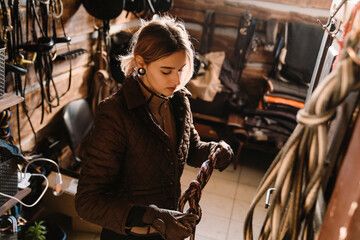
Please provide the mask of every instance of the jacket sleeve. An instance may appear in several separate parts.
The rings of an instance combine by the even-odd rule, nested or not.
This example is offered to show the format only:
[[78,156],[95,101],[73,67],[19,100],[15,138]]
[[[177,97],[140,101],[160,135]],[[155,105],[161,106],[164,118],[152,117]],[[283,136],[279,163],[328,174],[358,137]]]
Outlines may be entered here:
[[121,169],[122,161],[125,155],[126,144],[125,129],[121,120],[114,112],[115,105],[107,104],[106,102],[99,105],[97,115],[95,119],[95,125],[90,134],[82,146],[84,148],[81,152],[82,163],[80,176],[75,201],[76,210],[79,216],[88,221],[118,233],[125,234],[125,226],[128,215],[133,205],[116,194],[116,183],[119,177]]

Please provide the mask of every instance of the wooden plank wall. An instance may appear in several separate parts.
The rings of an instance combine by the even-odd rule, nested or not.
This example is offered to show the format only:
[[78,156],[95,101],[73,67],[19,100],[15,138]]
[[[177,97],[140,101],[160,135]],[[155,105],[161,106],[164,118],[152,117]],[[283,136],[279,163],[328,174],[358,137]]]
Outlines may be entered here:
[[[51,112],[46,111],[44,122],[40,125],[41,109],[34,107],[39,104],[40,98],[40,89],[34,74],[33,67],[29,65],[30,73],[27,78],[28,90],[26,96],[26,103],[28,107],[30,116],[36,132],[43,128],[57,112],[63,106],[71,100],[82,97],[86,97],[86,81],[89,68],[88,64],[91,60],[90,55],[94,48],[94,18],[89,15],[82,5],[80,0],[63,0],[64,6],[63,20],[64,20],[66,34],[72,38],[71,50],[78,48],[88,49],[88,53],[80,56],[72,61],[72,82],[70,91],[61,98],[59,107],[53,108]],[[264,8],[252,4],[248,4],[234,0],[230,1],[216,0],[174,0],[174,7],[170,12],[173,16],[177,16],[181,18],[186,22],[191,22],[200,24],[203,22],[205,10],[210,9],[235,15],[236,16],[229,16],[225,15],[220,18],[216,18],[216,27],[225,27],[236,28],[238,23],[238,15],[245,10],[249,11],[254,16],[265,19],[273,18],[277,18],[281,21],[289,20],[307,22],[313,22],[315,17],[292,12],[270,11]],[[54,64],[53,76],[60,94],[66,90],[68,82],[69,61],[65,61]],[[31,150],[34,145],[33,136],[30,126],[20,106],[20,130],[23,150]],[[269,1],[272,2],[278,2],[296,6],[307,7],[315,7],[321,9],[329,9],[330,1],[307,0],[295,1],[287,0]],[[232,53],[235,40],[233,36],[215,36],[212,51],[219,51],[223,50]],[[110,22],[111,29],[126,29],[127,24],[131,25],[137,19],[131,14],[126,18],[126,12],[122,12],[120,16]],[[267,55],[260,51],[252,55],[254,62],[272,62],[272,55]],[[17,135],[16,108],[12,107],[13,116],[10,123],[13,135],[18,142]],[[253,79],[258,80],[262,74],[266,74],[268,70],[260,69],[244,72],[250,75],[249,79]],[[194,43],[196,49],[200,48],[201,31],[195,30],[188,30],[195,40]],[[58,54],[68,51],[65,44],[57,46],[56,50]],[[249,92],[253,91],[254,96],[259,93],[257,88],[249,87]],[[8,78],[7,82],[11,85],[7,88],[11,89],[12,80]],[[59,23],[58,25],[58,36],[62,33]]]
[[[91,53],[94,51],[96,38],[94,24],[101,26],[102,22],[95,19],[87,13],[80,0],[63,0],[64,8],[63,19],[66,35],[72,37],[72,42],[70,46],[70,50],[81,48],[85,49],[89,52],[71,60],[72,66],[72,78],[70,91],[65,94],[60,100],[60,106],[53,108],[50,113],[48,106],[44,117],[44,121],[40,125],[41,113],[41,108],[36,108],[41,100],[40,88],[32,65],[27,66],[29,72],[26,77],[27,90],[25,100],[33,126],[36,132],[43,128],[65,104],[74,99],[87,97],[87,88],[86,84],[88,77],[86,73],[90,71]],[[60,95],[65,92],[68,86],[70,61],[66,61],[54,62],[53,77],[55,81],[56,87]],[[34,137],[29,123],[21,105],[19,105],[20,112],[19,116],[20,120],[20,124],[21,142],[22,150],[32,150],[35,142]],[[137,20],[131,13],[127,18],[124,10],[120,16],[110,21],[110,32],[113,32],[112,29],[126,29],[127,24],[128,25]],[[11,107],[12,116],[10,123],[12,134],[18,144],[18,133],[16,107]],[[66,44],[57,44],[55,53],[60,54],[68,51]],[[13,80],[9,74],[7,81],[7,87],[8,91],[12,89]],[[57,23],[57,34],[60,38],[63,34],[60,23]],[[25,10],[23,6],[20,10],[25,21]],[[25,76],[22,80],[25,81]]]
[[[212,45],[210,51],[226,51],[226,57],[235,62],[234,53],[234,49],[236,37],[236,33],[241,13],[246,11],[261,22],[273,18],[278,19],[280,24],[289,21],[304,22],[302,23],[316,24],[316,20],[319,19],[325,23],[328,17],[320,16],[314,16],[314,14],[306,14],[294,11],[294,9],[309,9],[316,13],[319,12],[327,13],[330,8],[331,2],[326,0],[321,1],[297,0],[277,0],[255,1],[265,3],[266,7],[256,5],[251,1],[223,0],[176,0],[173,8],[169,13],[182,19],[187,23],[191,23],[198,26],[197,28],[187,28],[193,39],[195,50],[199,51],[201,43],[202,27],[207,9],[214,10],[216,14],[215,21],[215,32]],[[272,68],[275,60],[273,53],[264,51],[263,46],[259,46],[256,52],[252,52],[247,62],[257,64],[253,65],[249,64],[243,71],[241,80],[241,84],[249,95],[249,102],[256,105],[264,89],[263,75],[267,75]],[[278,10],[279,3],[284,8],[289,11]],[[223,35],[224,29],[229,31],[233,34]],[[271,9],[267,8],[272,5],[274,5]]]
[[331,1],[327,0],[310,1],[308,0],[264,0],[262,1],[270,2],[281,3],[298,6],[303,7],[311,8],[330,9],[330,7]]

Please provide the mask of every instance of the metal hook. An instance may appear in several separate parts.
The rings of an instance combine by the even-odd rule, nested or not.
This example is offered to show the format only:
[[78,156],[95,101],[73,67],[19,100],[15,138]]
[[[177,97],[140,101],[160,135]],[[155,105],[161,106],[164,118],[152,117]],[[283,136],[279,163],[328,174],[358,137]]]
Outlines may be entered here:
[[37,52],[33,52],[32,59],[30,60],[25,59],[24,55],[20,53],[18,55],[17,61],[20,65],[25,64],[33,64],[35,61],[37,56]]
[[62,16],[63,12],[63,5],[62,0],[53,0],[50,5],[51,9],[51,13],[54,18],[58,19]]
[[341,22],[343,21],[339,20],[339,23],[337,27],[334,31],[330,32],[333,34],[330,36],[335,37],[335,35],[339,32],[341,24],[343,23]]
[[93,25],[95,30],[99,30],[101,28],[99,25],[98,26],[96,22],[97,20],[94,16],[93,18]]
[[335,38],[337,33],[339,32],[341,24],[343,23],[340,21],[337,26],[335,30],[331,31],[326,27],[327,28],[322,28],[327,32],[328,36],[329,34],[332,38],[337,39]]
[[56,61],[55,60],[57,56],[57,51],[55,50],[56,51],[52,52],[49,53],[52,61]]
[[277,189],[275,188],[269,188],[267,191],[265,203],[265,208],[268,208],[270,205],[270,195],[273,194],[271,193]]
[[[329,31],[327,30],[327,26],[328,28],[332,20],[337,13],[345,2],[346,2],[346,0],[342,0],[342,2],[340,4],[335,10],[329,17],[326,24],[324,25],[319,18],[318,20],[317,18],[317,21],[322,28],[326,30],[329,34]],[[329,35],[331,35],[330,33]]]

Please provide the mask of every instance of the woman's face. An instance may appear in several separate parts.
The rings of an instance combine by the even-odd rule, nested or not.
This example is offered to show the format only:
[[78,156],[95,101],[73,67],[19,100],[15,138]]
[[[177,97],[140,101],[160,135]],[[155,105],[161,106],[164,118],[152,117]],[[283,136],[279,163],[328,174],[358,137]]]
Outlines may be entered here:
[[182,71],[186,64],[186,56],[185,51],[179,51],[167,56],[159,59],[155,61],[148,64],[144,64],[139,66],[145,68],[146,74],[142,78],[145,85],[151,90],[157,94],[163,95],[167,97],[171,97],[179,84],[180,86],[180,82]]

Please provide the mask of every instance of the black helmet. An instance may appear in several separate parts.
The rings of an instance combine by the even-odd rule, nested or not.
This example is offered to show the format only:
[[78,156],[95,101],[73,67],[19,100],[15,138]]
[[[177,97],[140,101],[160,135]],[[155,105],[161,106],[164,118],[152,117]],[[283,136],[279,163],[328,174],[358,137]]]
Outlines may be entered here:
[[123,7],[123,1],[125,0],[82,0],[82,2],[87,12],[94,17],[100,19],[104,20],[108,20],[113,19],[120,15],[122,11]]

